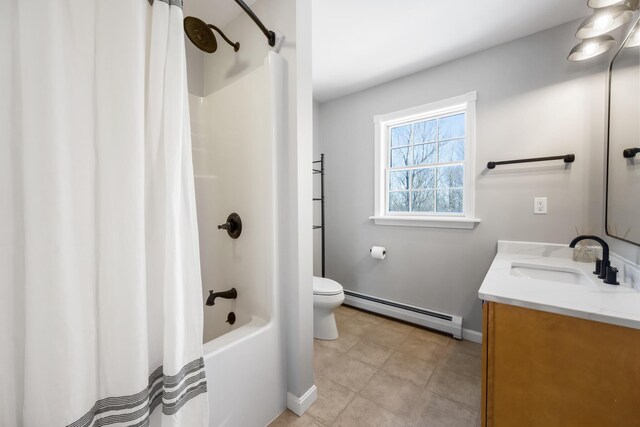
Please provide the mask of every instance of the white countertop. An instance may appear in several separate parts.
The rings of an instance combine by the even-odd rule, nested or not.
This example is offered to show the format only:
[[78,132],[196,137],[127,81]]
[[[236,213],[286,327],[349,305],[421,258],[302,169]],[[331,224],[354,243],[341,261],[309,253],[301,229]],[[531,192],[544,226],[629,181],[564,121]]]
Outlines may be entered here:
[[[617,286],[605,284],[593,274],[594,264],[572,261],[573,250],[566,245],[499,241],[498,252],[478,292],[480,299],[517,306],[633,328],[640,329],[640,292],[629,284],[622,283]],[[512,264],[546,266],[552,268],[583,271],[587,279],[583,284],[574,284],[516,276],[512,272]]]

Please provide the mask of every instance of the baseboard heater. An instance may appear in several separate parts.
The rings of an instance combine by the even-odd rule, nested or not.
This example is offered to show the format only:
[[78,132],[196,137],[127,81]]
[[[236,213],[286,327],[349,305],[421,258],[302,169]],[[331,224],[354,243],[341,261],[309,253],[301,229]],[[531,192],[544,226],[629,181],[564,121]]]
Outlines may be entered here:
[[419,325],[428,328],[451,334],[455,339],[462,339],[462,317],[434,311],[411,305],[396,302],[348,290],[344,290],[345,298],[345,304],[351,306]]

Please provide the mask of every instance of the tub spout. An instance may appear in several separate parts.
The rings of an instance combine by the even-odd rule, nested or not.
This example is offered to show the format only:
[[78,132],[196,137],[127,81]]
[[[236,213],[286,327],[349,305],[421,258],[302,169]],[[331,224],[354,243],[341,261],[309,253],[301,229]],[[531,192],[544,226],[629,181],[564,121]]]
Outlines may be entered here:
[[237,297],[237,290],[234,288],[230,289],[230,290],[222,292],[215,292],[212,290],[210,290],[210,294],[207,299],[206,304],[208,306],[212,306],[215,304],[215,300],[218,296],[219,297],[226,299],[236,299]]

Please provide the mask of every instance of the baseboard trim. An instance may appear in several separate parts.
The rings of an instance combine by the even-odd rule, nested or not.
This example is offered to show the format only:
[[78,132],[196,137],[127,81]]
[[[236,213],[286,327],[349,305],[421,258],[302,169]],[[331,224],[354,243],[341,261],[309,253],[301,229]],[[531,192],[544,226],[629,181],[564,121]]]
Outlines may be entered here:
[[287,393],[287,408],[299,416],[302,416],[312,404],[316,401],[317,397],[317,387],[313,384],[300,398],[290,393]]
[[480,344],[482,344],[482,333],[474,330],[467,329],[463,329],[462,332],[462,339],[474,342]]

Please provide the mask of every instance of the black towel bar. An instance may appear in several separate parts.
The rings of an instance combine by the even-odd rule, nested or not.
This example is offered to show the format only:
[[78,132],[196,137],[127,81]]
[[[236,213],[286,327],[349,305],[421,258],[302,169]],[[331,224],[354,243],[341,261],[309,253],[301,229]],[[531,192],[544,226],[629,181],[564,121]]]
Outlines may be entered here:
[[624,158],[633,158],[637,155],[636,154],[640,153],[640,148],[629,148],[623,150],[623,154]]
[[523,159],[511,160],[492,162],[487,162],[487,169],[494,169],[496,166],[501,165],[521,163],[538,162],[543,161],[558,160],[562,160],[566,163],[571,163],[575,161],[575,154],[568,154],[566,155],[556,156],[533,158]]

